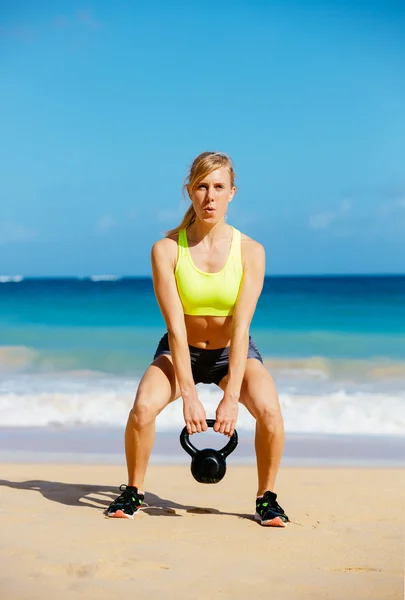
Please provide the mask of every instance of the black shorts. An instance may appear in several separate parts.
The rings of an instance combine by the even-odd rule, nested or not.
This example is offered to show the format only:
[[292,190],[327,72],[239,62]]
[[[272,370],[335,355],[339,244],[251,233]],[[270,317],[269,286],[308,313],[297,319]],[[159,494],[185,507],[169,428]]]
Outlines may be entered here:
[[[204,384],[214,383],[217,385],[228,372],[229,358],[229,347],[217,349],[202,349],[189,345],[191,363],[193,378],[195,383],[206,383]],[[168,332],[161,338],[154,356],[154,360],[161,355],[170,354],[170,350],[168,340]],[[248,358],[255,358],[263,363],[263,360],[253,339],[249,335]]]

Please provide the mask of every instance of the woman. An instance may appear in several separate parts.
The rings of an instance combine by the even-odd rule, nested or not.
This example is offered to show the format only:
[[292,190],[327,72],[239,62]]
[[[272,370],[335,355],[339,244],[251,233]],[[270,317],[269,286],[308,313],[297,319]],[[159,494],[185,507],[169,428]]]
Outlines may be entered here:
[[283,421],[274,382],[264,366],[257,347],[249,335],[249,327],[263,284],[265,269],[265,254],[262,245],[227,224],[225,218],[228,206],[235,194],[234,171],[230,158],[222,153],[204,152],[194,160],[185,186],[192,203],[179,226],[168,232],[167,236],[155,243],[152,249],[152,267],[154,290],[168,330],[160,341],[153,360],[142,378],[126,426],[125,445],[129,484],[120,487],[122,493],[110,506],[106,514],[111,517],[132,518],[138,512],[144,498],[144,479],[154,440],[156,416],[171,402],[182,396],[185,422],[189,435],[207,430],[205,411],[196,391],[196,383],[216,383],[224,393],[217,408],[214,430],[232,437],[238,414],[238,402],[243,403],[256,420],[255,448],[257,458],[258,484],[255,518],[264,526],[285,526],[289,519],[277,502],[273,489],[284,445]]

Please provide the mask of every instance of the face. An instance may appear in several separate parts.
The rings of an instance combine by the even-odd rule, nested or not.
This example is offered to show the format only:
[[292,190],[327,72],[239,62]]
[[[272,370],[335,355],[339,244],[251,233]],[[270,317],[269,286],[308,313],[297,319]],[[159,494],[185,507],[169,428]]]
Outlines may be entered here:
[[231,186],[230,175],[227,167],[224,166],[213,171],[201,181],[191,195],[191,199],[198,218],[204,222],[215,223],[225,216],[229,203],[232,199],[236,191],[235,186]]

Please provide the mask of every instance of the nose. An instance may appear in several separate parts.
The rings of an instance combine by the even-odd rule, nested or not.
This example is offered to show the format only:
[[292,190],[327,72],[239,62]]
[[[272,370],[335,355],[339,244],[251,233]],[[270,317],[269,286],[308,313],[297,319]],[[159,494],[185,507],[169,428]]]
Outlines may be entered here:
[[211,185],[208,187],[207,194],[207,199],[210,200],[210,201],[214,199],[214,187],[215,186]]

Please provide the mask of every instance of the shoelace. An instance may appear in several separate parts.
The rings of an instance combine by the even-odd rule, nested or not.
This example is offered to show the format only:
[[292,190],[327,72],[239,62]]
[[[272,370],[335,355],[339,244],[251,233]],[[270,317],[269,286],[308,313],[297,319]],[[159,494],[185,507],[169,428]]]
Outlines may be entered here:
[[[126,484],[121,484],[119,489],[122,493],[120,495],[116,500],[117,503],[124,505],[128,503],[132,508],[136,508],[141,505],[143,500],[138,493],[137,487],[136,489],[135,487],[133,492]],[[139,498],[140,502],[138,504],[137,501]],[[138,498],[135,497],[138,496]]]
[[274,496],[271,492],[265,492],[262,498],[257,501],[259,509],[266,511],[270,509],[278,513],[288,519],[288,518],[281,506],[279,505]]

